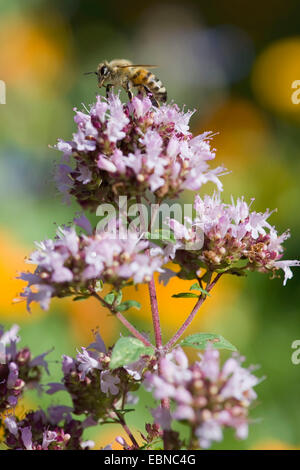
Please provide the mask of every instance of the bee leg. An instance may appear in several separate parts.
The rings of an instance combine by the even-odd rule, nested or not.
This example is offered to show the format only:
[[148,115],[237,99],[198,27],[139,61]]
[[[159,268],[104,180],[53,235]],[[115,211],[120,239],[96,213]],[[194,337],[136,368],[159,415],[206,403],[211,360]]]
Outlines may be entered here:
[[132,101],[133,96],[132,92],[130,88],[130,84],[129,80],[126,84],[126,89],[128,96],[129,100]]
[[113,85],[110,84],[106,85],[106,98],[110,97],[109,96],[110,91],[112,86]]
[[160,107],[160,106],[158,102],[153,95],[153,94],[149,88],[145,85],[137,84],[133,86],[140,88],[139,89],[139,93],[140,91],[142,94],[142,90],[144,90],[146,94],[146,96],[148,96],[151,101],[152,105],[156,107]]
[[154,96],[150,89],[145,85],[143,85],[145,91],[147,96],[150,98],[152,105],[156,107],[160,107],[159,103]]

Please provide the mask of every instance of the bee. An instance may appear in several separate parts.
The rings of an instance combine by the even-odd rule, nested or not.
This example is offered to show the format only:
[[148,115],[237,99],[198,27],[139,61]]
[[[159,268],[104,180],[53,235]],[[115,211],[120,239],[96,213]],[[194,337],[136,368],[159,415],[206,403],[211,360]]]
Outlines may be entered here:
[[106,89],[106,95],[107,97],[112,86],[122,87],[127,91],[130,101],[133,96],[132,92],[135,87],[139,92],[144,93],[149,96],[153,105],[158,107],[160,103],[166,102],[167,98],[167,92],[161,81],[151,72],[148,69],[157,67],[152,65],[136,65],[128,60],[122,59],[117,59],[109,62],[105,61],[99,64],[95,72],[88,72],[85,74],[96,74],[98,78],[98,86],[100,89],[103,85]]

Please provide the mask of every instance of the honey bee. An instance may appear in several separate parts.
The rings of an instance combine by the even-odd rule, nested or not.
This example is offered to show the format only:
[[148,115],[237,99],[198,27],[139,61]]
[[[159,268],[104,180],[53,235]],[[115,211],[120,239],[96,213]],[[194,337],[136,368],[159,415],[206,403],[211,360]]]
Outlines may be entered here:
[[132,90],[136,87],[139,92],[147,94],[151,100],[154,106],[158,107],[160,103],[166,102],[167,98],[167,92],[161,81],[151,72],[147,69],[157,67],[152,65],[138,65],[132,64],[129,60],[121,59],[117,59],[109,62],[105,61],[99,64],[95,72],[88,72],[85,74],[96,74],[98,78],[98,86],[100,89],[103,85],[106,89],[106,95],[107,97],[112,86],[122,87],[127,91],[130,101],[133,96]]

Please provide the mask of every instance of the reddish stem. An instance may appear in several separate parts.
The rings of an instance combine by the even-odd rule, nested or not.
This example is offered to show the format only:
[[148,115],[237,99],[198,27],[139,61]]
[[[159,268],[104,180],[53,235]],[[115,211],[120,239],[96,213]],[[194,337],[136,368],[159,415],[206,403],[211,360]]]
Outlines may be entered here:
[[136,449],[139,449],[139,446],[136,440],[128,426],[124,418],[121,413],[119,413],[113,406],[113,410],[116,415],[118,419],[119,424],[121,424],[121,425],[131,440],[131,441],[133,445]]
[[[175,344],[185,331],[191,323],[198,312],[199,309],[207,297],[202,294],[199,298],[194,307],[192,311],[183,324],[165,346],[165,351],[167,351]],[[209,292],[215,285],[220,278],[222,274],[220,273],[215,276],[215,277],[213,281],[206,287],[206,291]]]
[[[158,306],[154,276],[148,284],[152,314],[153,328],[154,328],[155,338],[156,347],[158,352],[158,372],[160,375],[160,359],[163,354],[164,350],[162,344],[162,339],[160,321]],[[168,398],[161,399],[161,404],[162,408],[165,408],[169,409],[170,403]]]
[[158,307],[156,291],[154,278],[153,276],[151,280],[148,284],[149,293],[150,297],[151,309],[152,313],[153,329],[154,327],[155,340],[156,346],[159,351],[162,349],[162,338],[161,331],[159,314]]

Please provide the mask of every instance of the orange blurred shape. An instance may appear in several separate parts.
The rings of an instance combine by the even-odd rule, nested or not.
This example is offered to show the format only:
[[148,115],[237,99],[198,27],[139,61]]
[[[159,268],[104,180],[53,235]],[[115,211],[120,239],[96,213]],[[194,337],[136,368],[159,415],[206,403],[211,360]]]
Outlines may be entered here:
[[[131,446],[131,441],[126,433],[120,425],[106,425],[102,427],[103,431],[99,433],[97,437],[93,438],[95,445],[94,450],[98,450],[105,447],[107,445],[111,445],[113,450],[123,450],[123,448],[120,444],[115,441],[116,437],[121,436]],[[141,438],[139,434],[134,428],[130,427],[133,434],[139,445],[143,444]]]
[[292,87],[292,83],[296,80],[300,80],[300,63],[299,59],[300,53],[300,36],[297,37],[285,38],[275,42],[265,49],[258,58],[254,66],[252,78],[253,90],[260,101],[266,106],[279,113],[285,113],[293,114],[297,117],[300,117],[300,104],[297,105],[292,102],[292,95],[295,91]]
[[[64,66],[70,55],[70,45],[69,34],[60,18],[49,13],[49,16],[45,22],[40,17],[38,21],[33,18],[23,16],[22,18],[15,15],[6,16],[2,15],[0,23],[0,62],[1,78],[7,82],[8,86],[11,84],[22,89],[31,89],[36,90],[36,88],[46,90],[53,82],[57,81],[63,72]],[[68,81],[60,80],[63,84]]]
[[[94,298],[90,298],[82,301],[74,301],[69,297],[64,302],[64,306],[70,317],[72,331],[78,340],[83,344],[91,341],[92,335],[92,330],[99,330],[102,338],[107,346],[111,346],[117,339],[120,331],[120,324],[118,320]],[[103,298],[106,293],[102,293]]]
[[234,171],[253,163],[253,160],[258,157],[264,148],[269,138],[269,127],[266,119],[257,106],[245,99],[233,99],[227,101],[212,114],[208,120],[202,121],[200,127],[217,132],[212,141],[212,146],[217,149],[217,154],[216,158],[219,163],[223,162]]
[[6,232],[2,229],[0,232],[0,281],[1,285],[0,308],[0,315],[12,321],[15,319],[30,320],[30,316],[26,310],[25,302],[17,303],[13,303],[13,299],[17,297],[27,283],[16,279],[19,272],[22,271],[32,270],[30,265],[25,263],[25,258],[28,254],[29,249],[17,241],[11,233]]
[[299,449],[299,447],[293,446],[279,440],[274,439],[270,439],[268,440],[262,441],[252,447],[253,450],[295,450]]
[[[197,281],[186,280],[182,280],[176,277],[172,278],[166,286],[158,283],[158,275],[155,276],[157,290],[158,304],[159,308],[163,338],[167,339],[173,333],[180,327],[192,310],[196,302],[196,298],[173,298],[172,295],[184,292],[189,292],[189,288]],[[188,334],[198,331],[202,323],[202,318],[206,315],[214,316],[216,320],[219,314],[221,315],[223,304],[227,304],[234,301],[237,293],[237,290],[231,282],[228,276],[223,276],[212,291],[210,295],[205,301],[187,331]],[[137,291],[133,287],[127,289],[125,298],[138,300],[142,305],[141,310],[131,309],[131,318],[140,319],[148,323],[148,330],[151,319],[151,310],[147,285],[139,286]],[[173,267],[174,270],[178,270],[178,268]]]

